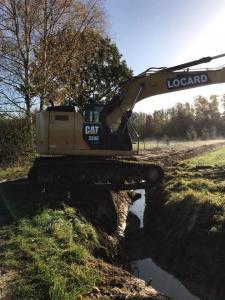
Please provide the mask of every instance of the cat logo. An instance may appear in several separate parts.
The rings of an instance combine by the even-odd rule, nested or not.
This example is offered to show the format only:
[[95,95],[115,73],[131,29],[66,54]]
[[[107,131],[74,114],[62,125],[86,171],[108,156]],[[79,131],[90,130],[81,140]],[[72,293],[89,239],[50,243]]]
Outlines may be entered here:
[[86,125],[84,131],[86,135],[98,135],[99,129],[99,125]]

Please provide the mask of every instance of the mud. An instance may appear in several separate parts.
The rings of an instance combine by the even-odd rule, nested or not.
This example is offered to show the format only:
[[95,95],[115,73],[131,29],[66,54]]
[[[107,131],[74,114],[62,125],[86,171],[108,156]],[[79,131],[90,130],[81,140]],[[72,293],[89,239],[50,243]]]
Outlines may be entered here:
[[[126,247],[126,251],[130,257],[131,260],[144,259],[150,256],[162,268],[175,275],[194,294],[205,300],[223,300],[225,295],[224,278],[225,274],[224,269],[225,254],[224,253],[224,239],[217,240],[216,236],[212,237],[204,235],[200,236],[191,228],[181,228],[180,222],[176,222],[176,218],[179,217],[179,210],[180,206],[175,204],[169,207],[163,202],[163,191],[159,191],[151,197],[151,202],[148,202],[149,199],[147,195],[147,203],[144,218],[144,226],[143,230],[137,230],[133,236],[129,236]],[[213,211],[216,215],[219,208],[208,206],[209,211]],[[202,208],[198,207],[192,213],[192,218],[199,212],[197,210]]]
[[7,271],[1,270],[0,273],[0,300],[10,300],[10,295],[9,297],[10,291],[8,287],[11,282],[18,276],[17,272],[13,271]]
[[137,278],[129,273],[114,265],[108,264],[103,261],[98,261],[95,265],[98,269],[101,275],[100,275],[102,279],[100,281],[97,288],[93,288],[92,292],[88,296],[92,299],[104,299],[104,297],[109,297],[105,299],[140,299],[138,300],[144,299],[167,300],[172,299],[158,292],[150,286],[146,285],[145,281]]
[[177,164],[181,160],[187,159],[206,152],[211,151],[225,145],[225,140],[219,140],[217,141],[204,141],[193,143],[189,143],[187,142],[168,145],[166,146],[149,148],[148,150],[144,150],[140,151],[139,155],[135,155],[135,160],[140,161],[149,161],[153,163],[159,164],[163,166],[172,166]]
[[[13,221],[20,217],[27,216],[34,214],[42,205],[52,207],[60,204],[62,199],[66,199],[66,204],[75,206],[83,216],[93,224],[98,232],[101,246],[95,252],[96,259],[94,263],[102,275],[102,279],[87,297],[87,299],[100,299],[107,296],[111,299],[169,299],[145,284],[143,280],[138,279],[120,267],[122,262],[126,262],[129,254],[129,259],[137,259],[149,257],[150,252],[157,261],[164,257],[162,264],[168,266],[168,262],[173,263],[173,259],[162,252],[162,248],[167,252],[166,245],[161,245],[161,239],[154,239],[150,224],[143,229],[137,229],[139,225],[138,220],[131,216],[127,219],[129,205],[134,201],[136,196],[125,192],[93,191],[80,191],[76,190],[65,193],[59,193],[46,197],[46,193],[37,193],[28,188],[26,180],[0,183],[1,194],[8,199],[7,204],[14,200],[10,210],[11,215],[6,219],[5,210],[0,210],[0,222],[4,223]],[[173,145],[159,148],[153,148],[149,150],[141,151],[139,155],[133,158],[137,161],[147,161],[168,167],[176,165],[179,160],[192,157],[202,153],[215,149],[225,144],[224,140],[205,144],[197,144],[190,147],[186,145],[182,146]],[[155,190],[149,189],[147,198],[149,210],[145,211],[145,218],[149,219],[148,213],[155,218],[159,215],[162,207],[160,202],[161,196],[161,190]],[[125,241],[127,249],[120,252],[121,257],[118,257],[118,248],[123,243],[123,235],[126,224],[126,219],[128,223],[127,233],[129,237]],[[32,200],[35,204],[31,212],[27,213],[27,204]],[[6,287],[7,278],[0,278],[0,288],[4,287],[6,291]],[[16,208],[15,203],[19,206]],[[151,201],[155,199],[158,201]]]
[[[84,299],[102,299],[106,296],[111,299],[152,299],[165,300],[169,298],[159,293],[149,286],[146,285],[144,281],[136,278],[126,271],[122,269],[118,259],[118,249],[125,230],[128,208],[132,200],[125,191],[120,192],[89,190],[82,191],[77,189],[65,192],[33,191],[27,184],[26,180],[15,180],[6,182],[0,184],[0,217],[1,222],[0,227],[6,224],[10,224],[23,217],[31,217],[37,213],[41,207],[59,208],[65,204],[75,207],[80,216],[93,224],[96,229],[99,239],[100,246],[94,252],[93,268],[97,268],[102,279],[89,295],[86,295]],[[16,275],[9,270],[3,272],[0,265],[0,299],[10,299],[8,285]],[[0,237],[0,243],[4,241]],[[64,203],[60,202],[64,199]]]
[[[126,267],[130,270],[129,262],[132,261],[146,259],[150,257],[162,268],[174,275],[184,283],[187,288],[202,299],[214,300],[215,299],[224,299],[225,289],[223,284],[225,275],[224,270],[224,241],[217,243],[200,239],[194,235],[191,228],[188,234],[183,234],[179,236],[180,229],[176,227],[176,210],[179,215],[179,205],[170,210],[164,202],[163,188],[148,190],[146,196],[146,204],[143,221],[144,226],[140,229],[140,221],[132,214],[128,216],[128,225],[123,248],[121,253]],[[220,142],[207,145],[197,145],[192,149],[182,148],[177,149],[173,146],[162,149],[156,148],[149,150],[142,151],[141,155],[136,157],[137,160],[148,160],[163,164],[166,173],[167,168],[176,170],[176,164],[182,159],[190,158],[225,145],[224,142]],[[222,182],[221,190],[225,191],[223,187],[225,172],[223,167],[200,166],[195,168],[200,177],[210,178]],[[208,208],[214,211],[215,208]]]

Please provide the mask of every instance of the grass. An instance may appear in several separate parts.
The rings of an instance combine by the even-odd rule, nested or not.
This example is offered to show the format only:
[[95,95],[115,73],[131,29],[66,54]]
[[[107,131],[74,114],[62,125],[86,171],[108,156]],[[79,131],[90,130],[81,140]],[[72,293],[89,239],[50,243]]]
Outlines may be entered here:
[[197,156],[194,158],[187,160],[183,161],[186,166],[192,167],[201,165],[202,166],[225,166],[225,147],[222,147],[218,149],[209,153]]
[[219,185],[212,181],[201,179],[191,179],[189,180],[182,180],[184,179],[173,180],[173,183],[169,182],[166,188],[166,199],[165,208],[167,212],[167,221],[169,226],[174,228],[176,233],[181,236],[192,233],[195,236],[208,238],[208,235],[218,233],[221,237],[225,238],[225,202],[224,195]]
[[52,299],[56,300],[60,299],[65,300],[76,299],[81,295],[88,293],[95,284],[98,279],[98,272],[94,267],[94,260],[91,254],[92,250],[98,245],[98,241],[95,231],[90,224],[80,219],[75,210],[69,207],[59,210],[46,209],[31,219],[25,218],[19,220],[17,224],[5,227],[0,229],[0,235],[4,242],[0,244],[0,264],[3,269],[8,270],[14,270],[20,275],[16,277],[11,285],[12,294],[11,299]]
[[14,167],[0,168],[0,181],[4,180],[20,178],[21,177],[25,177],[27,175],[29,168],[30,167],[26,165],[24,166],[18,166]]
[[196,171],[195,167],[200,165],[225,166],[225,147],[222,147],[214,151],[198,156],[194,158],[182,161],[177,167],[169,169],[166,175],[166,180],[163,194],[164,210],[162,218],[169,228],[173,229],[179,237],[183,237],[192,234],[192,236],[208,239],[225,239],[225,198],[224,196],[225,186],[223,178],[219,179],[213,179],[204,175],[202,172]]
[[[168,226],[174,227],[177,232],[181,236],[192,233],[196,237],[208,237],[211,233],[219,235],[224,238],[225,236],[225,203],[224,192],[220,191],[225,188],[212,181],[201,179],[191,179],[189,180],[182,180],[184,179],[173,180],[173,183],[169,182],[166,188],[166,201],[165,206],[168,216],[167,215]],[[177,223],[173,223],[175,219]]]
[[[99,279],[98,271],[94,265],[95,260],[92,255],[92,250],[98,246],[97,236],[92,226],[79,217],[78,213],[73,208],[67,207],[60,209],[43,209],[43,203],[56,202],[50,199],[45,199],[45,195],[38,197],[27,191],[27,187],[20,186],[16,189],[7,184],[3,184],[4,186],[0,191],[0,199],[11,213],[15,221],[14,225],[7,226],[0,228],[0,266],[3,271],[15,271],[17,275],[11,283],[11,299],[44,299],[63,300],[78,299],[89,292]],[[223,181],[206,178],[200,172],[196,172],[195,166],[200,164],[225,166],[225,147],[189,160],[183,161],[178,167],[167,172],[165,188],[163,196],[164,206],[159,215],[155,213],[158,222],[154,228],[161,230],[158,235],[161,243],[165,236],[166,240],[166,249],[171,251],[173,257],[180,256],[173,247],[184,245],[186,250],[188,243],[188,238],[192,238],[191,244],[195,239],[205,245],[203,249],[198,248],[191,257],[204,256],[204,249],[207,249],[208,260],[217,255],[218,264],[222,267],[225,257],[219,256],[221,252],[213,253],[218,248],[225,253],[222,243],[225,239],[225,202]],[[11,168],[0,171],[0,179],[13,178],[23,176],[27,173],[27,168]],[[213,245],[211,250],[205,246],[209,244]],[[191,258],[187,258],[188,264]]]
[[[224,263],[225,259],[225,180],[223,176],[215,178],[209,176],[207,172],[217,172],[215,166],[225,167],[225,147],[221,148],[194,158],[182,161],[178,166],[171,168],[167,168],[164,188],[159,197],[156,193],[155,210],[150,205],[149,213],[145,212],[151,236],[155,243],[155,255],[159,257],[177,277],[182,279],[191,286],[196,287],[196,293],[200,291],[200,299],[224,299],[225,289],[223,284],[225,275]],[[201,170],[195,167],[200,165],[213,166],[205,171],[203,167]]]
[[[10,299],[51,299],[56,300],[79,299],[80,296],[88,293],[99,279],[98,271],[94,266],[95,260],[91,253],[98,245],[98,241],[96,233],[93,227],[82,218],[78,214],[75,209],[68,207],[62,206],[62,199],[65,199],[65,193],[59,191],[55,192],[44,193],[32,189],[32,187],[12,181],[14,182],[2,183],[0,189],[0,209],[1,213],[0,218],[5,217],[14,223],[11,225],[0,227],[0,261],[1,271],[16,274],[13,278],[9,288],[11,293]],[[5,179],[13,179],[25,176],[29,166],[21,167],[9,168],[0,170],[0,180]],[[56,207],[63,207],[63,209],[56,209]]]

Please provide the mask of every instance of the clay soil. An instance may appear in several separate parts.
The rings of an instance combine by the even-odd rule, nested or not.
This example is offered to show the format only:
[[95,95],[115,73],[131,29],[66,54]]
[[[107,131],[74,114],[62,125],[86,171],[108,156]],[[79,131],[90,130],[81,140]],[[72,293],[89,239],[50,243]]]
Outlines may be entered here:
[[[98,261],[98,267],[102,275],[103,280],[99,283],[99,287],[91,292],[91,298],[95,296],[100,297],[106,296],[112,299],[171,299],[158,293],[153,289],[145,284],[144,281],[136,278],[129,273],[115,266],[107,264],[102,261]],[[151,147],[146,150],[141,150],[139,154],[133,158],[137,161],[145,161],[161,165],[167,173],[167,169],[173,167],[182,160],[194,157],[201,154],[214,150],[225,145],[225,140],[213,140],[211,141],[181,142],[172,143],[169,145],[162,145],[158,147]],[[141,254],[145,257],[147,253],[151,253],[153,249],[148,249],[155,245],[142,240],[146,238],[145,237],[142,232],[132,232],[133,237],[129,246],[137,250],[135,257],[141,258]],[[160,197],[155,190],[155,197]],[[144,247],[146,251],[142,252]],[[127,253],[121,254],[126,256]],[[132,254],[133,250],[131,250]]]
[[[67,205],[76,207],[80,215],[93,224],[98,234],[100,245],[94,252],[93,267],[100,274],[100,279],[89,294],[83,296],[77,299],[145,299],[168,300],[169,298],[159,293],[150,286],[147,286],[143,280],[137,278],[121,268],[118,262],[117,254],[120,241],[121,241],[126,219],[129,204],[132,202],[126,191],[120,192],[92,192],[91,205],[90,202],[90,193],[86,192],[79,195],[76,190],[76,195],[71,194],[71,198]],[[19,212],[23,215],[17,215],[17,219],[24,216],[27,217],[25,208],[23,209],[24,204],[27,208],[27,203],[31,203],[30,198],[40,199],[38,195],[27,192],[28,186],[19,180],[15,180],[8,182],[4,182],[0,184],[0,189],[11,199],[15,202],[21,203]],[[10,293],[9,286],[18,275],[14,270],[4,269],[0,266],[0,300],[10,299]],[[0,217],[1,222],[0,227],[14,222],[6,217],[2,210],[0,210]],[[4,237],[0,237],[0,246],[4,244]],[[36,214],[35,207],[32,214]],[[63,195],[57,195],[59,199]]]
[[[146,194],[146,206],[144,218],[144,230],[138,229],[134,230],[131,235],[127,237],[125,253],[132,260],[143,259],[151,256],[157,264],[181,280],[194,294],[199,295],[201,299],[206,299],[210,300],[219,299],[224,299],[224,291],[222,282],[224,277],[223,267],[224,261],[223,240],[218,244],[216,239],[212,241],[206,235],[202,235],[201,240],[194,230],[190,235],[179,234],[183,229],[184,212],[180,209],[184,207],[183,203],[175,203],[172,208],[165,204],[164,199],[165,195],[163,189],[159,189]],[[171,179],[171,174],[176,171],[181,160],[192,158],[198,155],[209,152],[218,148],[225,146],[225,142],[221,140],[217,141],[197,142],[193,144],[181,143],[149,148],[149,150],[141,151],[140,155],[136,156],[136,160],[147,161],[162,165],[165,171],[165,187],[167,181]],[[208,180],[213,179],[217,183],[221,182],[220,192],[224,191],[224,179],[225,171],[223,166],[205,166],[196,166],[193,172],[197,172],[199,177]],[[208,219],[207,210],[205,212],[206,220],[201,219],[202,225],[206,223]],[[209,214],[216,214],[212,208],[209,208]],[[195,216],[195,211],[193,211],[193,216]],[[203,210],[205,206],[200,207]],[[184,166],[183,172],[186,171]]]
[[210,140],[208,141],[182,142],[171,142],[168,146],[167,144],[163,144],[157,147],[153,145],[149,146],[147,150],[140,150],[139,154],[135,156],[135,160],[142,161],[147,161],[158,164],[162,165],[163,167],[176,165],[180,160],[188,159],[201,154],[207,152],[211,151],[225,145],[225,140]]
[[[103,251],[103,253],[98,254],[99,258],[96,258],[96,268],[99,269],[102,279],[96,287],[94,287],[91,293],[82,299],[157,299],[170,299],[167,297],[162,295],[150,287],[146,285],[144,281],[136,278],[129,273],[118,267],[112,264],[110,264],[100,259],[101,255],[106,256],[106,260],[110,260],[106,252],[108,251]],[[210,151],[225,145],[225,140],[220,140],[218,141],[208,141],[189,143],[170,143],[170,145],[164,145],[157,147],[151,147],[147,150],[141,150],[139,154],[133,158],[137,161],[146,161],[162,165],[165,168],[176,165],[181,160],[192,157],[202,153]],[[15,276],[10,274],[0,274],[0,299],[7,299],[7,295],[5,293],[5,287],[9,277],[10,279]],[[111,237],[109,233],[103,233],[103,229],[102,235],[105,240],[115,240],[116,236]],[[126,197],[123,196],[125,204],[129,202]],[[123,221],[119,225],[123,228]],[[121,238],[121,237],[118,238],[118,242]],[[119,197],[114,195],[117,199]],[[111,230],[111,226],[109,230]],[[107,237],[107,239],[103,236]]]

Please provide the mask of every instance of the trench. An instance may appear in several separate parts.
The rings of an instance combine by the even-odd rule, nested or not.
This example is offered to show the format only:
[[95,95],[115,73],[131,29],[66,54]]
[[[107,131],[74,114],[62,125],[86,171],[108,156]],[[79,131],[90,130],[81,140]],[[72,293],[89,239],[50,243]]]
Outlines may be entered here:
[[[183,283],[171,274],[166,271],[154,262],[152,257],[150,253],[146,255],[147,254],[140,253],[140,258],[133,255],[136,259],[129,261],[128,268],[131,273],[136,276],[144,280],[145,280],[146,284],[149,284],[158,291],[170,297],[175,300],[185,299],[186,300],[200,300],[200,298],[191,293],[191,291],[186,288]],[[144,225],[145,199],[145,190],[137,190],[136,192],[140,194],[140,198],[135,201],[130,207],[129,211],[139,218],[139,231],[144,230]],[[145,246],[141,238],[136,241],[139,244],[137,249],[141,249],[145,248]],[[135,237],[133,242],[135,244]],[[135,246],[134,249],[135,252]]]
[[[75,190],[75,192],[70,194],[70,199],[69,204],[82,208],[85,215],[89,217],[97,227],[104,228],[105,232],[110,234],[115,231],[119,234],[123,231],[126,224],[126,220],[128,203],[126,199],[126,194],[121,192],[112,194],[106,191],[92,193],[92,200],[90,203],[90,191],[80,190],[82,191]],[[145,248],[145,253],[137,252],[135,246],[132,251],[135,258],[129,261],[129,271],[136,276],[144,280],[159,292],[169,296],[175,300],[181,299],[190,300],[195,300],[200,299],[195,296],[177,279],[173,275],[168,273],[155,263],[149,249],[145,247],[144,239],[137,235],[138,240],[135,240],[136,236],[134,233],[133,242],[139,245],[139,251],[141,248]],[[31,203],[31,198],[33,203],[38,203],[38,199],[41,197],[43,201],[40,204],[51,200],[50,196],[52,197],[53,207],[62,199],[63,195],[58,194],[48,195],[44,193],[38,193],[26,190],[28,189],[27,184],[23,184],[18,181],[2,183],[0,187],[0,198],[6,198],[6,204],[12,208],[12,214],[14,209],[20,216],[13,215],[12,216],[17,218],[26,213],[25,207],[27,207],[27,203]],[[134,213],[138,217],[140,221],[136,223],[140,233],[144,228],[144,214],[146,210],[145,207],[145,190],[137,190],[142,196],[138,199],[130,206],[129,211]],[[104,248],[111,247],[111,240],[106,239],[104,234],[101,240],[104,240]],[[109,253],[103,253],[103,258],[111,255],[110,250]],[[15,203],[19,204],[20,209],[15,209]],[[34,213],[38,208],[32,206]],[[118,221],[117,216],[121,216]],[[99,209],[96,211],[96,206]],[[116,205],[117,210],[114,209]]]

